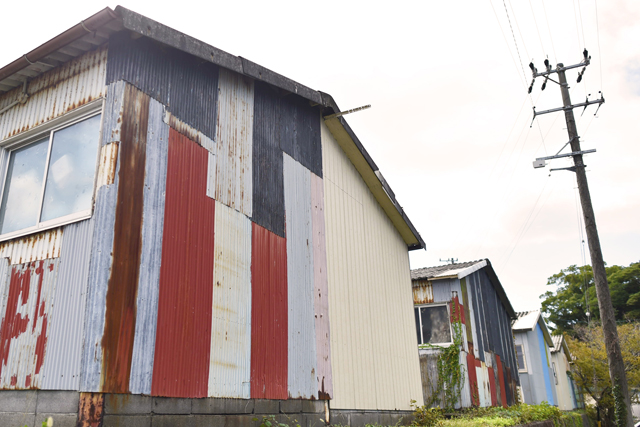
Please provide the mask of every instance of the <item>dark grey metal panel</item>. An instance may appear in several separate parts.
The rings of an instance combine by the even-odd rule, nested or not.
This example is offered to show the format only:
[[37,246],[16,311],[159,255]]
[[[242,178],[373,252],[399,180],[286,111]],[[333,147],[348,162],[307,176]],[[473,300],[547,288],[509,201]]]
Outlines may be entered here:
[[253,199],[252,220],[259,225],[280,236],[285,238],[285,220],[283,174],[283,158],[279,143],[279,137],[278,120],[280,99],[275,89],[265,83],[255,82],[254,109],[253,150]]
[[322,178],[322,157],[320,127],[320,113],[318,109],[310,106],[308,101],[295,95],[289,95],[279,99],[278,130],[278,136],[281,149],[305,167]]
[[215,134],[218,79],[219,70],[216,65],[144,37],[132,40],[126,32],[114,34],[110,39],[107,66],[107,84],[120,80],[125,80],[164,105],[178,118],[214,140]]
[[478,350],[478,356],[481,361],[485,361],[484,351],[486,350],[485,340],[486,332],[486,328],[484,324],[483,305],[479,290],[479,280],[478,273],[474,271],[468,278],[468,283],[471,285],[467,287],[468,296],[472,301],[474,309],[474,316],[475,320],[477,341],[475,344]]

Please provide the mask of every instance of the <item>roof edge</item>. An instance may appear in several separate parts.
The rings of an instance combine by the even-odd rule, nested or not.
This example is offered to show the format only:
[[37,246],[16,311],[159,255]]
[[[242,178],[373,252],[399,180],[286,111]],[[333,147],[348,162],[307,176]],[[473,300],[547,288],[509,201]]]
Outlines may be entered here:
[[461,279],[473,273],[474,272],[479,270],[487,266],[487,259],[486,259],[477,263],[472,266],[468,267],[459,273],[458,274],[456,278]]

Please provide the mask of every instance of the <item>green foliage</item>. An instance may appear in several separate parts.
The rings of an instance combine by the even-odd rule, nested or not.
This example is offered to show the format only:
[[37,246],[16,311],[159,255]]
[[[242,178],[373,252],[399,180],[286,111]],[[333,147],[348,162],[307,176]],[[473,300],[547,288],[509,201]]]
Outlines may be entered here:
[[434,408],[431,408],[427,405],[421,406],[417,406],[415,400],[412,400],[410,404],[411,407],[414,411],[414,420],[412,424],[414,426],[435,427],[439,426],[444,418],[444,411],[438,407]]
[[[290,427],[290,425],[286,423],[279,422],[274,415],[264,415],[260,424],[260,427]],[[293,427],[301,427],[297,420],[294,419],[292,422],[294,423]],[[253,421],[259,421],[259,418],[253,418]]]
[[[590,266],[578,267],[573,265],[548,278],[547,284],[557,286],[555,291],[548,291],[539,297],[542,299],[542,312],[549,321],[554,324],[558,333],[573,334],[573,327],[586,321],[586,311],[590,312],[593,319],[599,319],[599,313],[592,270]],[[616,319],[619,321],[640,319],[640,262],[632,263],[627,267],[616,266],[606,267],[606,272]],[[589,304],[588,311],[585,302],[585,283],[586,285]]]
[[[460,352],[463,344],[462,325],[460,318],[460,313],[457,313],[457,305],[452,298],[451,305],[451,318],[455,320],[452,323],[453,338],[453,343],[447,347],[425,344],[420,347],[425,348],[433,348],[439,350],[437,362],[437,369],[438,375],[436,387],[431,387],[432,393],[430,399],[425,406],[430,407],[435,404],[440,403],[448,410],[453,410],[460,399],[462,389],[465,379],[466,371],[460,363]],[[437,402],[442,394],[443,402]]]
[[626,417],[626,413],[627,409],[624,401],[624,397],[617,377],[616,378],[616,383],[612,389],[614,401],[614,405],[615,425],[618,427],[626,427],[627,421]]

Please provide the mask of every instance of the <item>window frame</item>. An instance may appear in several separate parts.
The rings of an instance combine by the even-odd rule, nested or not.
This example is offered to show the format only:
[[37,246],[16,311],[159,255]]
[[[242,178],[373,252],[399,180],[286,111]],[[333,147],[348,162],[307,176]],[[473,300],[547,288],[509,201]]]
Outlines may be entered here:
[[[46,160],[40,197],[40,206],[36,225],[6,233],[0,235],[0,242],[17,238],[87,219],[93,215],[93,205],[94,205],[99,162],[102,144],[102,131],[104,120],[104,98],[100,98],[94,101],[84,105],[34,128],[6,139],[0,143],[0,209],[4,200],[7,178],[12,152],[43,140],[48,137],[48,144]],[[97,115],[102,115],[100,122],[97,151],[95,161],[93,185],[91,199],[91,205],[89,209],[41,222],[42,209],[52,147],[52,138],[54,133]]]
[[[434,303],[426,304],[414,305],[414,310],[417,309],[419,318],[420,330],[420,339],[418,342],[419,349],[420,348],[439,347],[446,348],[454,344],[453,339],[454,335],[453,334],[454,332],[452,328],[451,316],[450,305],[447,301],[442,303]],[[440,306],[445,306],[447,311],[447,316],[449,328],[450,333],[451,341],[444,343],[420,343],[420,340],[422,340],[423,335],[422,326],[423,328],[422,318],[422,314],[420,308],[429,307],[437,307]],[[415,311],[414,316],[415,318]]]
[[[516,361],[518,365],[518,372],[521,373],[527,373],[528,371],[527,366],[525,349],[524,344],[515,344],[515,349]],[[522,356],[524,367],[519,367],[518,354],[517,347],[521,347],[522,351]]]

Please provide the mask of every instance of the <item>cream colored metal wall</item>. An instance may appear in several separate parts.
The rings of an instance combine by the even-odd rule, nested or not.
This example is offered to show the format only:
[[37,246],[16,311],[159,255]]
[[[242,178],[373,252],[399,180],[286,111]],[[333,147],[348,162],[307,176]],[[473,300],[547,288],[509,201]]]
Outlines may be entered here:
[[322,141],[327,251],[328,290],[334,396],[330,407],[334,409],[350,409],[409,410],[412,398],[421,405],[423,400],[415,328],[409,260],[407,246],[329,130],[322,123]]
[[572,396],[571,386],[568,381],[566,373],[569,369],[569,364],[563,350],[561,350],[551,354],[551,361],[555,364],[557,374],[558,384],[555,384],[558,401],[558,408],[562,410],[570,410],[575,409]]

